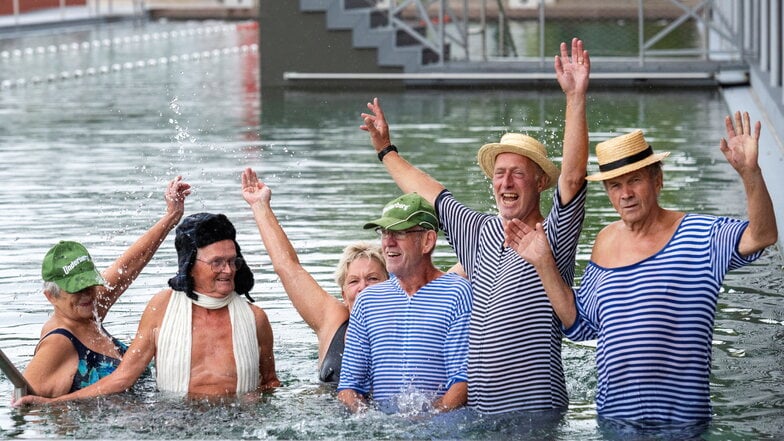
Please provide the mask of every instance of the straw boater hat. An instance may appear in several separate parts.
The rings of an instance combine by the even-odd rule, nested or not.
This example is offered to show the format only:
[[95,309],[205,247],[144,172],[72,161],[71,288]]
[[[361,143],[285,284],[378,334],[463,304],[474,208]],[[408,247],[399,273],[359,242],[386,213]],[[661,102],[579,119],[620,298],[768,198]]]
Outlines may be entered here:
[[497,156],[502,153],[514,153],[528,158],[540,166],[549,178],[546,188],[554,186],[560,173],[559,169],[548,159],[546,149],[540,142],[529,136],[517,133],[508,133],[503,135],[499,143],[491,143],[483,145],[479,150],[477,156],[478,162],[480,167],[487,176],[492,179],[495,161]]
[[585,177],[589,181],[601,181],[614,178],[639,169],[659,161],[669,156],[670,152],[654,154],[652,147],[645,140],[641,129],[633,132],[610,139],[596,145],[596,153],[599,165],[599,173]]

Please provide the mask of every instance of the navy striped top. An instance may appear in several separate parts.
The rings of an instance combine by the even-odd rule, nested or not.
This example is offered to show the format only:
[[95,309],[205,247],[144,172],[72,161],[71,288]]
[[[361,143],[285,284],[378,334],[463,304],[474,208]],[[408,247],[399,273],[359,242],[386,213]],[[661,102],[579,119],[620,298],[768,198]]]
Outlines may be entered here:
[[433,399],[442,396],[454,383],[467,381],[468,326],[471,309],[471,290],[469,282],[455,273],[448,273],[432,281],[410,296],[402,289],[397,278],[393,277],[386,281],[365,288],[358,297],[353,307],[348,327],[338,390],[352,389],[363,395],[371,394],[375,401],[387,400],[403,392],[415,391],[432,395]]
[[[445,233],[470,279],[473,290],[473,310],[470,324],[468,406],[485,413],[543,410],[566,407],[568,402],[561,356],[561,325],[554,313],[535,269],[512,249],[503,247],[504,235],[502,220],[499,216],[481,213],[464,206],[445,190],[436,199],[436,208]],[[554,192],[552,209],[543,224],[562,276],[569,285],[573,283],[576,249],[583,223],[586,185],[567,205],[561,205],[558,189]]]
[[673,422],[708,420],[711,416],[709,379],[711,364],[711,345],[719,290],[727,272],[754,261],[761,255],[761,251],[745,257],[738,254],[737,245],[749,222],[723,217],[689,214],[684,217],[670,241],[658,253],[635,264],[616,268],[605,268],[589,262],[577,293],[578,319],[565,333],[568,338],[575,340],[597,339],[596,361],[598,374],[597,409],[600,416],[612,419]]

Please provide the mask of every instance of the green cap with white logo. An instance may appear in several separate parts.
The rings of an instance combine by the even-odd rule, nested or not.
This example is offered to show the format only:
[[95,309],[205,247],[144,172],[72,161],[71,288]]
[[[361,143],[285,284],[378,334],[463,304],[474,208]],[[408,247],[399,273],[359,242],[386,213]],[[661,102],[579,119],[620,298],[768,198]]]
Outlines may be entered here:
[[422,197],[416,193],[409,193],[393,200],[386,205],[382,212],[382,217],[364,225],[364,229],[380,227],[387,230],[396,231],[402,231],[417,226],[430,230],[438,231],[439,225],[433,206]]
[[50,249],[44,258],[42,266],[42,277],[44,281],[56,283],[61,289],[69,293],[75,293],[93,286],[105,285],[105,281],[101,275],[96,269],[92,259],[85,247],[79,243],[71,241],[61,241]]

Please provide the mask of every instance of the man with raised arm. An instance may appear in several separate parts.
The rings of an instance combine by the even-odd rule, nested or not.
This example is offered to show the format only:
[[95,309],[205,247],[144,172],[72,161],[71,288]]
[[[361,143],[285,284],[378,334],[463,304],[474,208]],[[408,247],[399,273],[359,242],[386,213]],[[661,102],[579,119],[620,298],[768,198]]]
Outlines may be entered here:
[[[471,316],[468,367],[468,406],[482,413],[566,409],[568,402],[561,353],[562,332],[535,269],[513,250],[504,246],[504,226],[510,219],[518,219],[531,226],[542,223],[553,246],[554,255],[562,278],[571,285],[573,279],[576,249],[584,216],[588,143],[586,112],[586,97],[591,62],[581,40],[574,38],[571,45],[571,58],[564,42],[554,63],[558,82],[566,97],[562,172],[548,159],[545,147],[533,138],[522,134],[506,133],[499,143],[486,144],[478,152],[479,166],[492,181],[498,216],[481,213],[460,203],[436,180],[404,160],[390,140],[388,125],[378,99],[368,104],[369,113],[363,113],[362,129],[368,131],[378,156],[403,192],[417,192],[434,205],[445,234],[470,280],[473,290],[473,311]],[[551,212],[544,218],[540,208],[540,195],[546,189],[557,184]]]
[[596,400],[600,423],[617,420],[639,423],[698,423],[691,429],[700,432],[712,415],[710,396],[711,347],[720,288],[727,273],[759,259],[763,249],[775,243],[778,236],[773,204],[758,163],[758,147],[761,123],[752,124],[748,113],[737,112],[725,119],[726,137],[720,140],[719,147],[742,181],[746,193],[748,220],[683,212],[659,206],[659,196],[664,184],[662,161],[670,152],[655,153],[640,129],[596,144],[599,172],[586,179],[603,182],[608,198],[620,218],[606,225],[598,234],[579,289],[575,291],[558,276],[547,241],[540,224],[533,227],[513,221],[506,225],[507,243],[536,267],[567,337],[574,341],[597,340],[596,361],[598,376]]

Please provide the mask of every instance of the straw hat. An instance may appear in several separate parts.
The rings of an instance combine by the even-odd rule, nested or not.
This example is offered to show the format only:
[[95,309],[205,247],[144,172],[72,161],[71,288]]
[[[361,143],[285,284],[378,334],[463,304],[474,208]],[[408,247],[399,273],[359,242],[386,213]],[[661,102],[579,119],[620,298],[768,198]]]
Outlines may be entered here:
[[483,145],[479,150],[477,156],[478,162],[480,167],[487,176],[492,179],[495,161],[497,156],[502,153],[514,153],[528,158],[540,166],[549,178],[546,188],[554,186],[560,173],[559,169],[548,159],[546,149],[540,142],[529,136],[517,133],[508,133],[503,135],[499,143],[491,143]]
[[596,145],[596,153],[599,165],[599,173],[585,177],[589,181],[601,181],[614,178],[639,169],[659,161],[669,156],[670,152],[654,154],[652,147],[646,141],[641,130],[636,130],[630,133],[607,140]]

